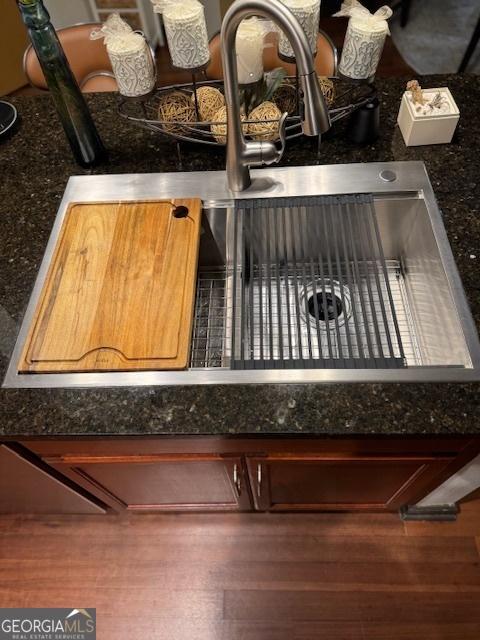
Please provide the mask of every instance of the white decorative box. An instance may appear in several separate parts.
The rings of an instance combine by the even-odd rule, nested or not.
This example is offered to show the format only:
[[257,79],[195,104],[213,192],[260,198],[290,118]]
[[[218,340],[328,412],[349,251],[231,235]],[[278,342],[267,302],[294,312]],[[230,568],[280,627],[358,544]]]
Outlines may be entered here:
[[[410,91],[406,91],[403,95],[397,120],[405,142],[407,146],[414,146],[450,143],[454,133],[460,116],[458,108],[449,89],[445,87],[423,90],[423,96],[427,103],[422,106],[414,102]],[[431,106],[432,101],[436,98],[439,93],[441,97],[439,106]]]

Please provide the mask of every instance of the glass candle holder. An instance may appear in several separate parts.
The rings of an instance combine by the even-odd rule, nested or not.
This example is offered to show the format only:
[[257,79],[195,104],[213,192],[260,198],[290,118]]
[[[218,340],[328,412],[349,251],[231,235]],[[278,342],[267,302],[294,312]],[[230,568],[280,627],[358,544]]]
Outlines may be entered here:
[[[317,40],[319,27],[320,11],[320,0],[281,0],[294,15],[304,30],[309,42],[312,53],[315,56],[317,49]],[[280,29],[279,34],[279,52],[282,57],[287,58],[294,58],[295,54],[286,35]]]
[[145,95],[151,92],[155,86],[156,79],[155,74],[155,67],[153,55],[143,35],[133,30],[118,14],[114,13],[109,16],[101,29],[92,31],[90,38],[94,40],[104,38],[107,51],[118,86],[120,94],[129,97],[137,97]]
[[388,31],[388,27],[386,22],[369,23],[354,18],[350,18],[348,25],[340,63],[338,69],[342,75],[356,80],[372,79],[375,75],[381,56]]
[[244,20],[240,25],[237,32],[236,45],[238,82],[245,85],[255,83],[262,79],[264,70],[263,63],[264,35],[264,28],[256,18],[253,18],[248,20]]
[[112,66],[113,71],[119,87],[119,92],[123,95],[129,97],[136,97],[148,94],[154,89],[156,81],[155,74],[155,68],[152,54],[147,43],[142,35],[138,33],[132,33],[132,37],[128,48],[116,46],[114,42],[107,46],[107,50]]
[[209,45],[203,5],[195,0],[190,0],[173,4],[167,3],[163,11],[164,25],[171,58],[174,66],[183,69],[195,69],[206,65],[210,59]]

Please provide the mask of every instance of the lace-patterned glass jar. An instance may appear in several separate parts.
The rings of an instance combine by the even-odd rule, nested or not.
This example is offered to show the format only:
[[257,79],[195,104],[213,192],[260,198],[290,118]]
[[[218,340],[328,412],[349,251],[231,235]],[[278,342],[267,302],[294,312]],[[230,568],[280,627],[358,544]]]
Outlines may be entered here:
[[142,33],[134,31],[117,13],[112,13],[99,30],[94,29],[89,37],[94,40],[103,38],[116,80],[121,94],[128,97],[137,97],[145,95],[152,91],[156,83],[154,57]]
[[209,45],[204,13],[204,7],[197,0],[187,0],[173,4],[167,3],[163,11],[163,19],[170,53],[174,66],[183,69],[194,69],[206,65],[210,59]]
[[388,27],[386,21],[381,21],[377,22],[358,20],[354,18],[350,18],[345,38],[341,59],[338,70],[342,75],[356,80],[373,79],[375,75],[382,53],[386,37],[388,33]]
[[136,97],[145,95],[151,92],[155,86],[155,69],[153,60],[153,56],[143,36],[138,33],[133,33],[130,39],[128,49],[114,42],[107,44],[107,50],[112,66],[113,71],[119,87],[119,92],[123,95],[129,97]]
[[[299,22],[306,34],[311,48],[312,54],[316,55],[320,13],[320,0],[281,0],[287,6]],[[280,29],[279,36],[279,52],[282,57],[287,58],[294,58],[294,52],[288,39]]]

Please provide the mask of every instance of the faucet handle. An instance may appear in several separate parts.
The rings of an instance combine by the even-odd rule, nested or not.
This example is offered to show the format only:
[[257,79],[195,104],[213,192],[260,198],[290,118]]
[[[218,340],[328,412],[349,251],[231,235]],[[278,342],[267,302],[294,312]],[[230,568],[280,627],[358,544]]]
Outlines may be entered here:
[[284,112],[279,120],[279,126],[278,124],[279,133],[280,147],[272,141],[264,141],[255,143],[259,146],[260,153],[259,156],[259,162],[257,166],[274,164],[279,162],[283,156],[286,145],[286,120],[288,113]]
[[284,112],[281,117],[279,121],[279,132],[280,148],[276,147],[279,155],[275,161],[277,164],[283,156],[285,150],[286,144],[286,120],[288,116],[288,112]]
[[250,141],[246,143],[243,155],[243,161],[245,165],[260,167],[264,165],[269,165],[277,163],[281,160],[286,146],[286,119],[288,114],[284,112],[279,121],[279,132],[280,148],[273,141]]

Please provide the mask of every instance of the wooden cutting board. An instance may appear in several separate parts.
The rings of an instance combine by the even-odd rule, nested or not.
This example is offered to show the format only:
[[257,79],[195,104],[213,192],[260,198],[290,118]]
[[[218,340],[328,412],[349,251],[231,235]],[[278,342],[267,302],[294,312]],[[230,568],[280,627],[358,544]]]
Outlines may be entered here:
[[188,366],[192,326],[201,216],[201,202],[198,198],[173,201],[71,204],[65,218],[19,365],[19,372],[74,372],[182,369]]

